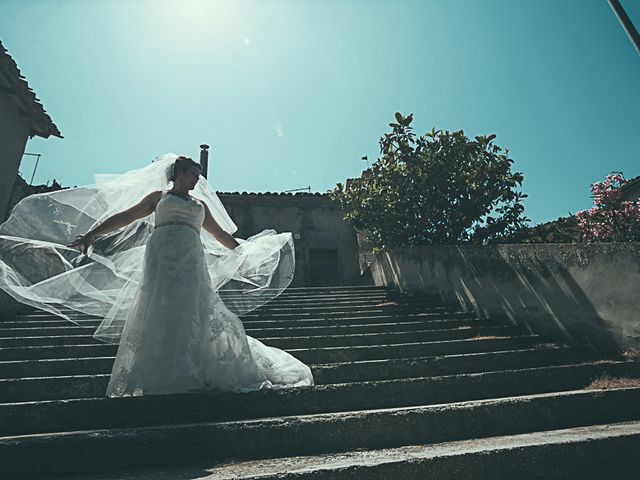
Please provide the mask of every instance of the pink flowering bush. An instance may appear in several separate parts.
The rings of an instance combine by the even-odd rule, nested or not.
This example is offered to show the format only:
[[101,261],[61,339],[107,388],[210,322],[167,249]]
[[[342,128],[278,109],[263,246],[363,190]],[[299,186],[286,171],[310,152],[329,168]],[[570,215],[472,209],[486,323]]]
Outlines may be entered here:
[[589,209],[577,213],[578,225],[584,240],[588,242],[613,242],[640,241],[640,201],[622,201],[622,188],[627,182],[621,173],[610,173],[603,181],[592,184],[591,189],[594,200],[594,206]]

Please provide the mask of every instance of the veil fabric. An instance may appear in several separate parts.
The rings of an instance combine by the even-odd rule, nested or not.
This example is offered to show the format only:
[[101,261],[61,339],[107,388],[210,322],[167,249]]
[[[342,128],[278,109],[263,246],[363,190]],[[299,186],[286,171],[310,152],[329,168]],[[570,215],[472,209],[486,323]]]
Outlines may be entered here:
[[[170,153],[157,157],[150,165],[120,174],[95,176],[95,184],[28,196],[16,205],[7,221],[0,226],[0,288],[17,301],[52,313],[77,324],[71,314],[75,311],[103,317],[93,337],[108,343],[118,343],[130,308],[141,279],[146,243],[154,228],[154,214],[135,221],[127,226],[96,239],[86,255],[65,246],[112,215],[134,205],[151,192],[168,188],[167,174],[178,155]],[[228,309],[239,316],[253,310],[281,293],[292,282],[295,266],[294,243],[290,232],[278,233],[273,230],[265,230],[246,239],[235,238],[241,244],[234,249],[228,249],[206,232],[201,233],[213,290],[217,291]],[[204,177],[200,178],[191,195],[207,204],[213,217],[223,230],[231,234],[238,230],[219,198]]]

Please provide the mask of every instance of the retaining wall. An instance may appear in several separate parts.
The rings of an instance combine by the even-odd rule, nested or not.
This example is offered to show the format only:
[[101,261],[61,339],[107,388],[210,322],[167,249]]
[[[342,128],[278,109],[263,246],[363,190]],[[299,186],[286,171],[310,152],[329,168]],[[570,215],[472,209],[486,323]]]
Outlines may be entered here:
[[459,306],[468,311],[473,310],[482,317],[507,318],[515,324],[526,326],[531,332],[551,335],[556,340],[591,345],[602,351],[611,351],[640,346],[640,243],[620,244],[563,244],[393,247],[377,255],[370,266],[370,274],[375,285],[394,285],[405,291],[419,292]]

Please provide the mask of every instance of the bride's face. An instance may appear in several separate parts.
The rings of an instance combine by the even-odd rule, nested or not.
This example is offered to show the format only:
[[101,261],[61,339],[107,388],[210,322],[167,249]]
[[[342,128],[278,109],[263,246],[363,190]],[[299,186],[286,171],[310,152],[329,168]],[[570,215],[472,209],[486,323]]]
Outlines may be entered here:
[[200,169],[195,166],[191,166],[191,167],[179,174],[178,178],[176,178],[176,181],[180,182],[186,186],[190,190],[194,188],[197,183],[199,179],[200,173]]

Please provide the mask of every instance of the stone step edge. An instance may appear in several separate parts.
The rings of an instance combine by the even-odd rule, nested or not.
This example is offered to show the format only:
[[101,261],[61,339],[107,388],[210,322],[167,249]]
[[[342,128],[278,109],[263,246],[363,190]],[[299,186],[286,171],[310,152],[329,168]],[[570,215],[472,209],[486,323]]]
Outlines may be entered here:
[[[635,398],[640,394],[640,387],[625,387],[621,388],[599,389],[588,390],[584,389],[503,397],[487,399],[462,401],[440,404],[399,407],[390,407],[374,409],[276,416],[270,417],[241,420],[232,420],[195,423],[181,423],[169,424],[174,429],[190,428],[197,426],[219,425],[231,428],[236,427],[254,426],[267,427],[272,426],[276,427],[285,424],[295,430],[298,425],[307,425],[315,423],[335,420],[343,423],[352,419],[368,418],[388,415],[397,416],[408,413],[423,414],[440,411],[444,409],[451,411],[461,410],[468,411],[475,409],[484,409],[504,405],[514,405],[526,406],[535,401],[547,399],[558,399],[586,397],[605,397],[628,393]],[[166,428],[167,424],[150,426],[96,429],[35,434],[0,436],[0,442],[9,439],[23,439],[38,436],[70,436],[86,434],[98,434],[103,433],[114,434],[130,432],[156,431]],[[640,405],[637,410],[638,417],[640,422]]]
[[[239,396],[225,392],[209,392],[156,396],[109,398],[101,394],[92,398],[70,397],[54,400],[16,400],[0,404],[0,411],[5,419],[15,419],[22,428],[11,429],[9,423],[2,428],[5,436],[47,432],[93,429],[123,428],[158,424],[158,417],[161,424],[202,423],[275,417],[285,415],[320,414],[412,406],[441,405],[464,402],[585,389],[596,379],[602,376],[640,378],[640,362],[619,362],[619,364],[606,366],[595,364],[562,365],[527,368],[516,370],[476,373],[384,381],[360,382],[326,385],[289,392],[275,391],[259,391]],[[415,398],[416,394],[426,388],[437,389],[445,386],[452,394],[431,393],[425,397]],[[131,411],[142,409],[151,414],[136,415],[134,423],[121,416],[124,409]],[[380,401],[380,391],[392,396],[400,392],[400,400]],[[498,391],[486,387],[486,383],[499,386]],[[238,400],[243,411],[240,416],[237,412]],[[416,401],[407,398],[406,393],[412,393]],[[188,412],[180,421],[180,411]],[[115,422],[107,419],[116,414]],[[217,405],[215,413],[210,410],[213,405]],[[99,417],[94,422],[91,412]],[[564,382],[567,376],[575,381]],[[353,400],[349,397],[360,398],[364,401]],[[77,412],[84,412],[80,419]],[[177,417],[172,414],[178,408]],[[515,380],[519,387],[513,387]]]
[[[609,361],[596,360],[594,361],[586,361],[564,364],[548,365],[513,369],[484,371],[480,372],[462,373],[429,376],[425,376],[402,378],[395,378],[379,380],[368,380],[349,382],[316,385],[308,387],[298,387],[307,389],[320,388],[344,388],[352,385],[377,384],[409,383],[425,381],[437,379],[448,379],[476,377],[495,374],[499,375],[516,374],[523,372],[532,372],[546,370],[555,370],[571,368],[580,368],[601,365],[615,366],[632,365],[640,365],[640,361],[630,361],[626,360],[622,361],[615,360]],[[40,380],[68,379],[73,378],[81,379],[108,378],[111,374],[86,374],[82,375],[78,375],[42,377],[31,377],[0,379],[0,384],[14,382],[30,382]],[[0,401],[0,405],[25,404],[33,403],[75,401],[86,399],[82,398],[70,398],[68,399],[40,400],[9,402],[4,402]],[[101,399],[106,397],[92,397],[85,400],[95,400],[97,398]],[[249,392],[249,394],[254,394],[257,392]],[[318,365],[328,365],[326,364],[315,364]]]
[[[389,473],[394,472],[394,478],[414,479],[423,478],[453,479],[468,478],[503,480],[518,478],[530,480],[540,478],[541,471],[530,471],[540,467],[541,458],[553,459],[545,470],[553,469],[560,475],[552,478],[576,479],[581,478],[613,478],[606,473],[613,473],[615,465],[602,465],[596,456],[580,455],[582,465],[577,468],[570,462],[565,462],[566,466],[555,463],[567,458],[572,446],[584,451],[586,445],[592,445],[595,452],[601,451],[613,439],[626,440],[640,446],[640,421],[631,421],[528,433],[421,445],[414,445],[376,450],[366,449],[342,453],[300,456],[262,460],[228,462],[222,465],[208,466],[202,464],[195,470],[191,467],[175,468],[169,472],[177,478],[190,478],[180,472],[207,473],[207,476],[197,476],[202,480],[296,480],[311,479],[352,480],[360,478],[390,478]],[[637,474],[636,469],[640,464],[637,455],[635,460],[625,459],[627,464],[618,466],[615,475]],[[135,475],[123,477],[127,480],[141,480],[153,477],[154,470],[148,470],[140,476]],[[555,450],[555,455],[546,454],[551,449]],[[616,453],[608,455],[604,457],[616,458]]]
[[[345,350],[367,350],[385,348],[394,348],[412,346],[425,346],[437,344],[450,344],[456,342],[462,342],[469,343],[481,341],[502,340],[508,339],[519,340],[529,340],[534,341],[538,339],[542,342],[549,339],[545,335],[527,334],[523,335],[503,336],[497,336],[474,338],[434,341],[399,343],[377,344],[358,346],[350,346],[320,347],[285,349],[286,352],[328,351]],[[70,349],[87,348],[91,349],[100,347],[104,348],[111,347],[117,350],[117,344],[112,344],[102,343],[100,344],[94,344],[78,345],[74,344],[68,345],[25,346],[15,347],[1,347],[0,350],[6,351],[9,350],[32,350],[61,349],[66,348]],[[25,360],[44,360],[47,358],[40,358],[38,359],[22,359]],[[4,361],[12,361],[10,360],[1,360]]]
[[[480,361],[487,356],[493,356],[501,354],[514,354],[519,353],[524,354],[542,351],[538,348],[518,348],[506,350],[500,350],[488,352],[479,352],[409,357],[397,357],[385,359],[359,360],[341,362],[313,363],[306,364],[312,369],[334,369],[346,366],[353,368],[354,366],[385,365],[391,364],[395,365],[412,364],[423,362],[427,364],[435,360],[443,361],[465,357],[470,358],[476,358]],[[0,365],[17,365],[46,363],[50,364],[89,361],[115,361],[115,356],[99,356],[97,357],[74,357],[62,358],[0,361]],[[95,373],[91,374],[20,377],[14,377],[0,378],[0,381],[4,380],[39,379],[96,376],[109,376],[109,373]],[[545,349],[544,351],[554,352],[563,351],[569,353],[583,354],[585,358],[593,353],[587,348],[568,345],[559,345],[558,347]],[[590,359],[597,362],[601,359]]]
[[[219,432],[228,435],[238,435],[242,432],[240,438],[257,435],[263,440],[270,434],[269,429],[277,428],[280,435],[286,431],[298,434],[299,425],[306,430],[307,438],[312,433],[308,429],[325,422],[337,423],[341,426],[352,424],[352,427],[362,429],[366,426],[367,417],[382,416],[388,421],[401,423],[415,411],[428,415],[432,411],[436,416],[441,415],[443,406],[432,406],[427,408],[415,407],[400,410],[390,409],[383,411],[350,412],[347,418],[339,414],[317,414],[308,418],[300,416],[244,421],[220,422],[165,425],[136,428],[124,428],[100,430],[91,430],[10,436],[0,438],[0,455],[6,458],[19,448],[22,452],[31,446],[35,447],[37,452],[44,448],[66,448],[83,445],[89,449],[107,448],[108,444],[113,449],[116,442],[125,441],[133,446],[132,442],[139,443],[133,448],[140,450],[140,443],[166,450],[171,438],[204,438],[209,435]],[[465,403],[443,407],[454,411],[443,412],[448,415],[459,413],[462,418],[474,409],[479,410],[481,417],[480,425],[484,425],[484,435],[480,431],[481,440],[470,436],[465,431],[457,438],[449,432],[441,432],[439,441],[438,434],[434,434],[433,442],[426,441],[426,445],[433,447],[438,445],[472,441],[484,443],[496,444],[489,439],[501,438],[490,434],[501,434],[511,440],[510,448],[513,448],[513,441],[516,436],[529,436],[543,433],[536,430],[535,424],[523,423],[516,426],[498,427],[487,427],[487,425],[496,425],[482,420],[487,411],[494,416],[499,412],[495,410],[505,406],[509,410],[522,408],[526,409],[539,407],[536,403],[546,404],[545,400],[566,399],[571,399],[570,395],[559,395],[555,397],[549,395],[535,398],[512,398],[496,401],[481,401],[477,405]],[[588,429],[591,433],[587,436],[592,439],[595,425],[583,423],[584,419],[578,419],[571,419],[563,423],[563,419],[548,418],[544,422],[547,427],[556,422],[555,429],[545,431],[543,435],[549,443],[548,432],[555,432],[554,440],[560,430]],[[618,425],[633,425],[631,431],[640,440],[640,424],[635,413],[636,409],[621,415],[604,414],[604,419],[613,418],[615,423],[607,423],[602,425],[610,436],[612,428]],[[344,453],[354,452],[349,448],[357,448],[357,452],[361,454],[364,448],[372,452],[376,441],[359,440],[354,443],[354,439],[346,438],[346,442],[339,438],[339,443],[344,443],[338,451]],[[608,401],[607,396],[618,396],[625,391],[621,389],[616,391],[582,392],[572,394],[587,396],[589,400],[597,402]],[[398,447],[398,443],[401,439],[396,438],[391,440],[392,446],[378,445],[376,452],[406,450],[406,446]],[[282,441],[260,458],[269,462],[269,457],[280,452],[285,445]],[[333,439],[321,447],[325,451],[332,451]],[[9,466],[9,471],[17,468],[19,473],[23,464],[19,462]],[[77,465],[73,462],[62,466],[60,474],[72,467]],[[223,450],[222,459],[236,457],[230,456],[231,450]],[[327,453],[319,452],[312,452],[311,457],[326,457]],[[640,389],[629,389],[632,397],[636,398]],[[206,439],[207,447],[216,446],[216,441]],[[149,458],[142,458],[143,465],[150,465]],[[194,452],[196,458],[202,459],[202,452]],[[106,451],[107,459],[116,452]],[[136,457],[133,464],[138,465],[141,461]],[[617,418],[630,416],[634,418],[621,420]],[[42,470],[43,465],[34,465],[38,470]],[[97,450],[90,454],[97,458]],[[50,457],[44,461],[51,462],[54,458]],[[368,447],[355,447],[368,443]],[[264,450],[254,448],[259,454]],[[256,454],[249,448],[249,455]],[[410,432],[409,436],[416,436],[414,432]],[[132,462],[131,457],[124,462]],[[45,465],[54,469],[54,465]],[[55,442],[48,447],[48,442]],[[328,465],[323,462],[323,469]],[[336,455],[335,451],[328,455]],[[159,446],[153,442],[160,442]],[[376,464],[380,464],[379,459]],[[398,458],[393,459],[397,462]]]
[[[244,324],[265,323],[270,323],[295,322],[299,323],[328,320],[341,322],[343,323],[352,320],[358,320],[376,318],[403,319],[423,319],[446,320],[465,319],[472,320],[480,318],[472,312],[457,311],[444,313],[436,312],[395,313],[387,312],[380,312],[374,315],[370,314],[375,312],[365,312],[361,315],[349,316],[340,316],[333,311],[328,315],[314,317],[304,316],[285,318],[282,316],[249,317],[241,316],[240,319]],[[97,328],[100,322],[93,319],[75,319],[79,321],[69,320],[67,325],[27,327],[15,327],[3,328],[0,322],[0,330],[31,329],[52,328],[50,329],[63,328]],[[32,320],[39,323],[42,320]],[[19,323],[30,323],[28,321]],[[54,321],[61,321],[56,319]],[[85,325],[91,323],[91,325]]]
[[[266,330],[278,332],[283,331],[310,331],[334,328],[338,330],[353,329],[379,328],[387,326],[399,327],[409,325],[425,325],[425,321],[413,321],[409,322],[403,322],[371,323],[347,325],[323,325],[296,327],[275,327],[253,328],[244,328],[247,334],[256,338],[263,338],[255,336]],[[518,327],[510,323],[495,323],[484,320],[474,319],[456,319],[448,320],[439,320],[429,321],[428,324],[437,326],[438,323],[460,322],[461,323],[469,322],[478,323],[480,326],[463,325],[447,329],[443,328],[426,329],[425,331],[455,330],[461,327],[468,328],[507,327]],[[11,337],[0,337],[0,340],[28,339],[67,338],[94,338],[93,335],[80,333],[76,334],[52,335],[47,335]],[[422,331],[424,330],[383,330],[379,332],[368,332],[362,333],[377,333],[384,334],[389,333]],[[339,335],[351,335],[350,334],[335,333],[314,336]],[[0,348],[4,348],[8,346],[0,346]],[[357,335],[360,333],[355,333],[353,335]],[[272,337],[275,338],[283,338],[281,337]]]
[[[436,335],[439,333],[459,331],[467,331],[472,330],[482,332],[519,329],[517,326],[504,324],[499,325],[485,325],[466,328],[421,329],[374,332],[321,335],[295,335],[271,337],[254,337],[263,342],[267,342],[272,340],[277,341],[326,338],[328,336],[341,339],[367,337],[372,338],[385,335],[397,336],[408,335],[416,335],[429,333]],[[37,339],[62,338],[93,338],[93,335],[43,335],[41,336],[30,336],[0,337],[0,343],[4,340]],[[11,346],[4,346],[0,345],[0,348],[11,348]],[[51,345],[29,345],[34,347]],[[244,329],[250,334],[252,329]],[[291,330],[295,333],[295,328]],[[372,324],[376,326],[381,324]]]

